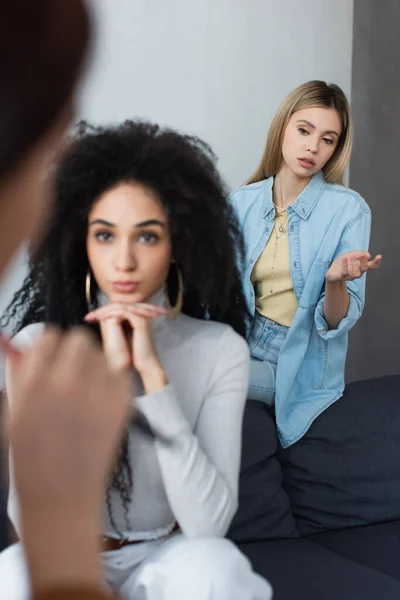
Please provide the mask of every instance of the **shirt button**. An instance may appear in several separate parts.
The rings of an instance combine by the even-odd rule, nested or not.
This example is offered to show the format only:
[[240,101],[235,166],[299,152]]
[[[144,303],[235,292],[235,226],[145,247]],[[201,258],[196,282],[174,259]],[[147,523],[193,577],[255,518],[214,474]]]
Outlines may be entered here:
[[269,227],[266,227],[265,232],[269,233],[267,232],[269,232]]
[[294,264],[294,268],[297,268],[297,261],[295,261]]
[[253,264],[253,259],[250,259],[249,263],[252,264]]
[[305,214],[305,211],[304,206],[301,210],[302,214]]

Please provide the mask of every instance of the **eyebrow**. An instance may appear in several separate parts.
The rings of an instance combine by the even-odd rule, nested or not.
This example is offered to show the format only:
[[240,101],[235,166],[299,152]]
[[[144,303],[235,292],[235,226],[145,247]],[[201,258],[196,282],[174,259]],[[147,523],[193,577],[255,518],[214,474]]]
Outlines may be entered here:
[[[310,122],[304,119],[300,119],[302,120],[298,120],[297,123],[304,123],[311,127],[313,129],[317,128]],[[328,130],[324,132],[324,135],[329,134],[333,134],[337,136],[338,137],[340,137],[337,131],[333,130]]]
[[[152,226],[158,226],[165,229],[166,225],[161,221],[157,219],[149,219],[144,221],[140,222],[135,225],[135,228],[142,228]],[[97,225],[101,225],[106,226],[111,228],[115,228],[116,226],[115,224],[103,219],[93,219],[89,224],[89,226]]]

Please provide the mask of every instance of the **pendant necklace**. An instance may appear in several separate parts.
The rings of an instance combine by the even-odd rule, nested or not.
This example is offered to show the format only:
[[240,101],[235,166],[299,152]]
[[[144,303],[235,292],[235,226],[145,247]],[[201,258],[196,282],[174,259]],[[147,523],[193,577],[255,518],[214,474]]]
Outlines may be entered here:
[[272,263],[271,271],[270,288],[270,294],[274,293],[273,292],[273,285],[275,278],[275,265],[277,253],[278,243],[278,239],[287,232],[287,227],[288,215],[286,209],[279,211],[277,206],[276,209],[276,214],[274,228],[273,230],[275,235],[275,242]]

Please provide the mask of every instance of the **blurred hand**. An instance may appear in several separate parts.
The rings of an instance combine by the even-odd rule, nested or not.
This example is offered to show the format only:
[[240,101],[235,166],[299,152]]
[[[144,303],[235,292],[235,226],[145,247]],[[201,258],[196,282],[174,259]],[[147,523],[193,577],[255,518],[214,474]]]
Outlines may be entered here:
[[1,345],[7,354],[11,370],[12,409],[9,416],[8,429],[13,455],[15,481],[20,503],[22,527],[33,583],[38,586],[70,581],[77,585],[81,582],[97,584],[101,578],[97,555],[98,535],[101,529],[103,496],[106,475],[111,467],[131,406],[127,373],[113,369],[88,332],[77,328],[64,335],[55,328],[48,328],[41,339],[28,350],[20,352],[3,339]]
[[48,328],[40,340],[27,351],[16,354],[7,353],[11,365],[12,393],[12,407],[9,428],[15,466],[15,476],[21,499],[44,503],[58,501],[70,502],[72,496],[84,503],[96,500],[103,491],[105,475],[112,462],[129,410],[129,385],[127,375],[111,368],[101,350],[86,331],[76,329],[64,335],[54,328]]

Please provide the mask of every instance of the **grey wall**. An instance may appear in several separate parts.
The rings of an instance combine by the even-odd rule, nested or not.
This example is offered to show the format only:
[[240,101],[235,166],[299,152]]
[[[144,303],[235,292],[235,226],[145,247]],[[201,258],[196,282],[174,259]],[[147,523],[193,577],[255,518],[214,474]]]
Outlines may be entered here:
[[[349,94],[351,88],[352,24],[353,0],[204,0],[197,2],[190,0],[117,0],[89,0],[97,28],[97,39],[91,68],[82,90],[80,112],[83,118],[97,122],[119,121],[136,116],[198,135],[209,143],[219,158],[219,169],[231,188],[242,184],[254,170],[262,154],[270,122],[281,101],[295,87],[306,80],[322,78],[335,81]],[[299,48],[303,58],[298,61]]]
[[[183,0],[134,0],[88,0],[98,32],[90,69],[81,91],[79,116],[95,122],[113,122],[135,117],[146,118],[184,131],[196,133],[210,143],[219,158],[219,166],[231,189],[241,184],[254,169],[262,153],[269,124],[276,108],[289,91],[307,79],[321,78],[336,81],[349,94],[351,86],[352,21],[353,0],[265,0],[205,0],[198,2]],[[5,279],[0,282],[0,315],[27,271],[20,256]],[[3,377],[0,358],[0,390]],[[296,60],[300,47],[303,59]]]
[[355,147],[350,168],[350,186],[364,196],[372,210],[372,229],[371,252],[382,253],[384,257],[380,271],[369,274],[367,281],[367,300],[364,315],[350,337],[347,374],[349,380],[400,372],[400,157],[400,0],[354,0],[352,84],[352,105],[355,124]]

